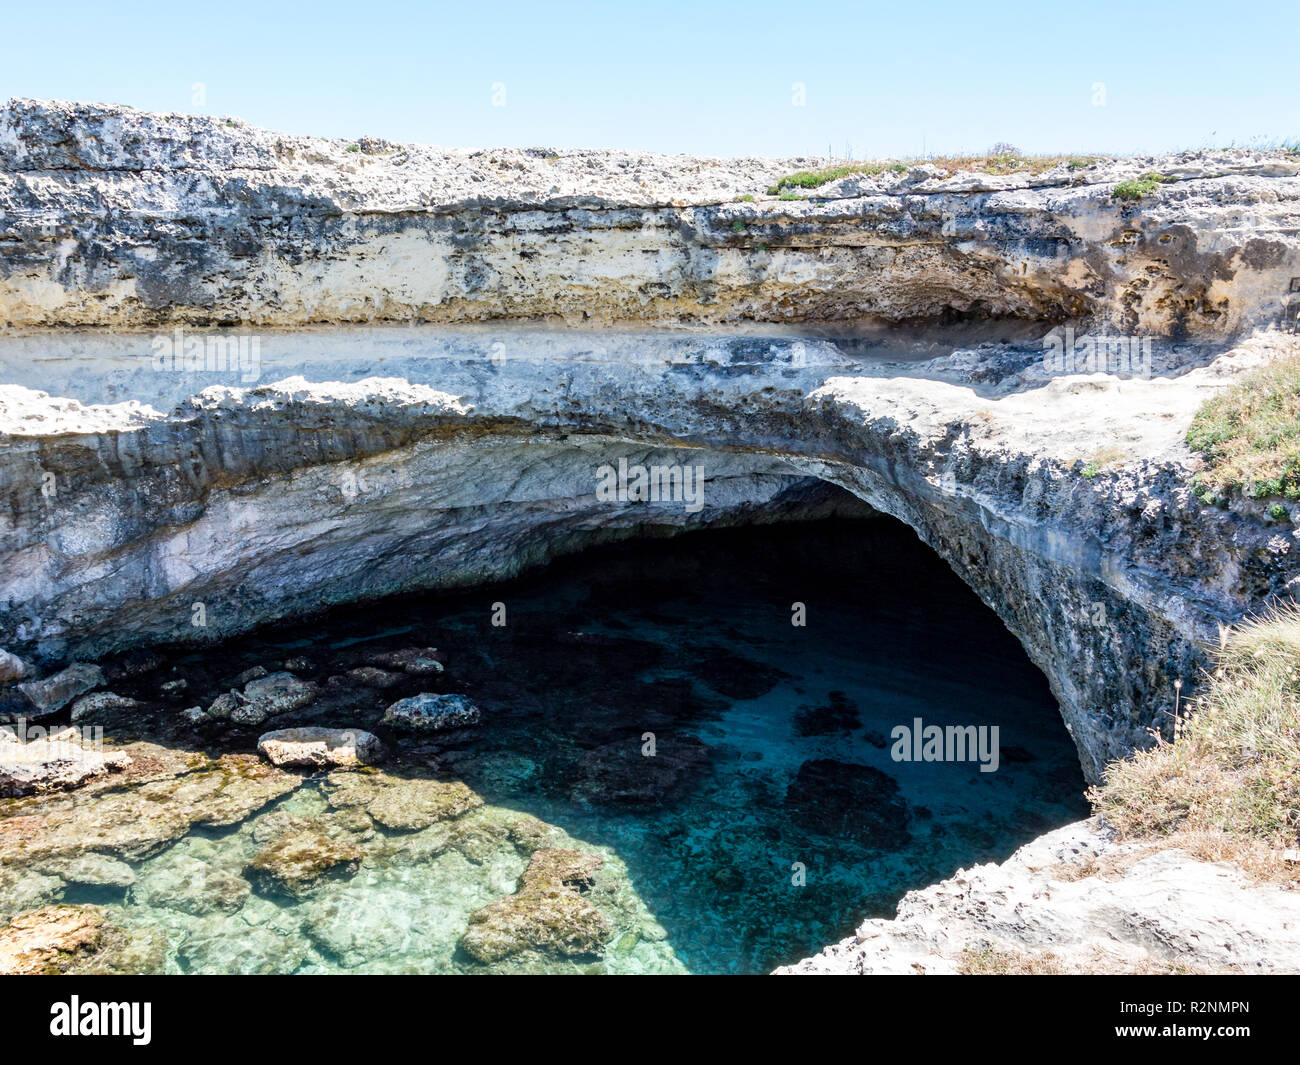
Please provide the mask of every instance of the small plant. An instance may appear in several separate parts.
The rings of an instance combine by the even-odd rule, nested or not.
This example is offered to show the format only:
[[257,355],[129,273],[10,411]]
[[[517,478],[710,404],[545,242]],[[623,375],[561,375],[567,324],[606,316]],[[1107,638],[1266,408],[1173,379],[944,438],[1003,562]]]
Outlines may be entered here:
[[361,147],[357,144],[353,144],[346,147],[344,151],[351,152],[359,152]]
[[784,201],[799,200],[804,198],[796,193],[790,192],[784,192],[777,198]]
[[1193,487],[1204,501],[1207,495],[1218,497],[1239,493],[1247,498],[1300,500],[1300,356],[1278,359],[1243,376],[1238,383],[1206,401],[1195,414],[1186,435],[1188,446],[1204,455],[1206,465],[1194,476]]
[[1289,519],[1290,513],[1288,509],[1280,503],[1273,503],[1269,508],[1268,513],[1271,518],[1279,521]]
[[1150,172],[1138,178],[1118,183],[1112,191],[1112,198],[1131,202],[1140,200],[1151,194],[1162,184],[1176,182],[1176,178],[1154,172]]
[[755,197],[751,194],[745,194],[738,198],[742,202],[755,202]]
[[1095,158],[1089,157],[1072,157],[1067,162],[1067,167],[1072,170],[1085,169],[1095,164]]
[[1094,478],[1107,466],[1121,461],[1124,457],[1124,453],[1121,449],[1114,447],[1107,447],[1094,452],[1087,460],[1082,472],[1082,476],[1089,479]]
[[744,233],[746,230],[746,225],[743,221],[737,220],[732,223],[731,228],[734,233]]

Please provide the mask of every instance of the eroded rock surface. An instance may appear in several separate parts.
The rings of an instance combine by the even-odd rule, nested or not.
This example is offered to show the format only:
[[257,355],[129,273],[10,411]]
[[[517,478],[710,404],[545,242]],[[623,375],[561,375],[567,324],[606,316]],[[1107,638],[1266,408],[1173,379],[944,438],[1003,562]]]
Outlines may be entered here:
[[1000,865],[980,865],[904,897],[893,920],[875,919],[864,922],[853,936],[778,973],[935,974],[969,972],[1189,972],[1300,973],[1300,895],[1276,884],[1254,882],[1233,864],[1202,862],[1179,850],[1115,844],[1094,822],[1079,822],[1038,838]]

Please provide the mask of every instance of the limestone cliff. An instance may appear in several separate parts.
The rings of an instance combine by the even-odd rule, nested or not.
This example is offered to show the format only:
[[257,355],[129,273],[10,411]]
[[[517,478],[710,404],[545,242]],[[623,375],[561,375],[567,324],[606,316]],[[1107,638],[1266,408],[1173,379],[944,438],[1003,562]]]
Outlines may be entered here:
[[[818,510],[831,504],[811,486],[826,481],[907,522],[995,609],[1050,680],[1090,778],[1161,725],[1177,679],[1192,684],[1220,625],[1293,588],[1294,525],[1202,506],[1187,488],[1196,461],[1181,440],[1194,408],[1241,368],[1296,347],[1284,324],[1291,274],[1300,275],[1300,157],[1244,152],[1107,163],[1031,176],[948,175],[932,167],[843,178],[793,202],[766,195],[779,175],[813,160],[703,160],[611,152],[462,151],[281,136],[232,122],[94,106],[13,102],[0,113],[0,428],[1,432],[0,645],[46,666],[160,640],[218,638],[281,615],[400,590],[480,582],[607,537]],[[1156,339],[1147,374],[1062,373],[1045,358],[1046,330],[1066,321],[1078,331],[1126,330]],[[613,505],[596,495],[597,470],[622,458],[634,465],[702,467],[706,483],[700,510],[672,502]],[[235,367],[158,361],[178,325],[192,338],[254,338],[258,357]],[[1154,169],[1177,179],[1135,205],[1113,199],[1114,182]],[[961,335],[930,326],[965,321]]]

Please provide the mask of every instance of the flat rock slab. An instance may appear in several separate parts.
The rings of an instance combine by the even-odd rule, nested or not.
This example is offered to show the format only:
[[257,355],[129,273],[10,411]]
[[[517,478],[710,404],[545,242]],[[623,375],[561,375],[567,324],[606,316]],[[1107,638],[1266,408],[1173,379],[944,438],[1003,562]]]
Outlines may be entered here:
[[275,765],[309,768],[343,767],[374,764],[383,760],[385,752],[382,742],[371,733],[357,729],[333,729],[321,727],[301,727],[273,731],[262,735],[258,742],[258,750]]
[[34,716],[44,716],[55,713],[78,697],[104,685],[106,681],[103,673],[97,665],[85,663],[75,663],[61,671],[41,680],[28,681],[18,685],[18,689],[32,704]]

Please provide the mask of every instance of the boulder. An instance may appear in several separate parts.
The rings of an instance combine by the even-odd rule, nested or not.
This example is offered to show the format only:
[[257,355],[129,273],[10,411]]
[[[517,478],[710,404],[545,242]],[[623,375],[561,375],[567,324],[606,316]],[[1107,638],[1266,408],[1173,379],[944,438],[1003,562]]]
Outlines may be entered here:
[[402,675],[370,666],[364,666],[349,670],[346,675],[351,680],[365,687],[383,690],[393,687],[402,682]]
[[0,685],[7,685],[24,679],[29,671],[25,661],[5,650],[0,649]]
[[141,705],[140,701],[108,692],[95,692],[78,698],[72,703],[71,721],[75,723],[93,721],[114,711],[138,709]]
[[383,761],[384,749],[378,738],[369,732],[357,729],[334,729],[319,727],[301,727],[273,731],[260,736],[258,743],[258,750],[275,765],[311,768],[342,767],[372,764]]
[[480,721],[481,711],[466,695],[422,693],[390,704],[384,715],[382,722],[399,728],[421,731],[434,731],[475,725]]
[[317,698],[319,690],[316,685],[299,679],[290,673],[281,671],[249,682],[237,698],[240,704],[231,711],[229,716],[234,723],[242,725],[256,725],[275,715],[305,708]]
[[18,689],[33,706],[33,716],[46,716],[57,712],[78,697],[105,684],[104,675],[97,665],[86,663],[76,663],[45,679],[29,681],[19,684]]
[[443,672],[445,668],[445,656],[435,648],[408,648],[396,651],[381,652],[371,656],[369,660],[371,664],[388,669],[400,669],[411,675],[431,675]]

